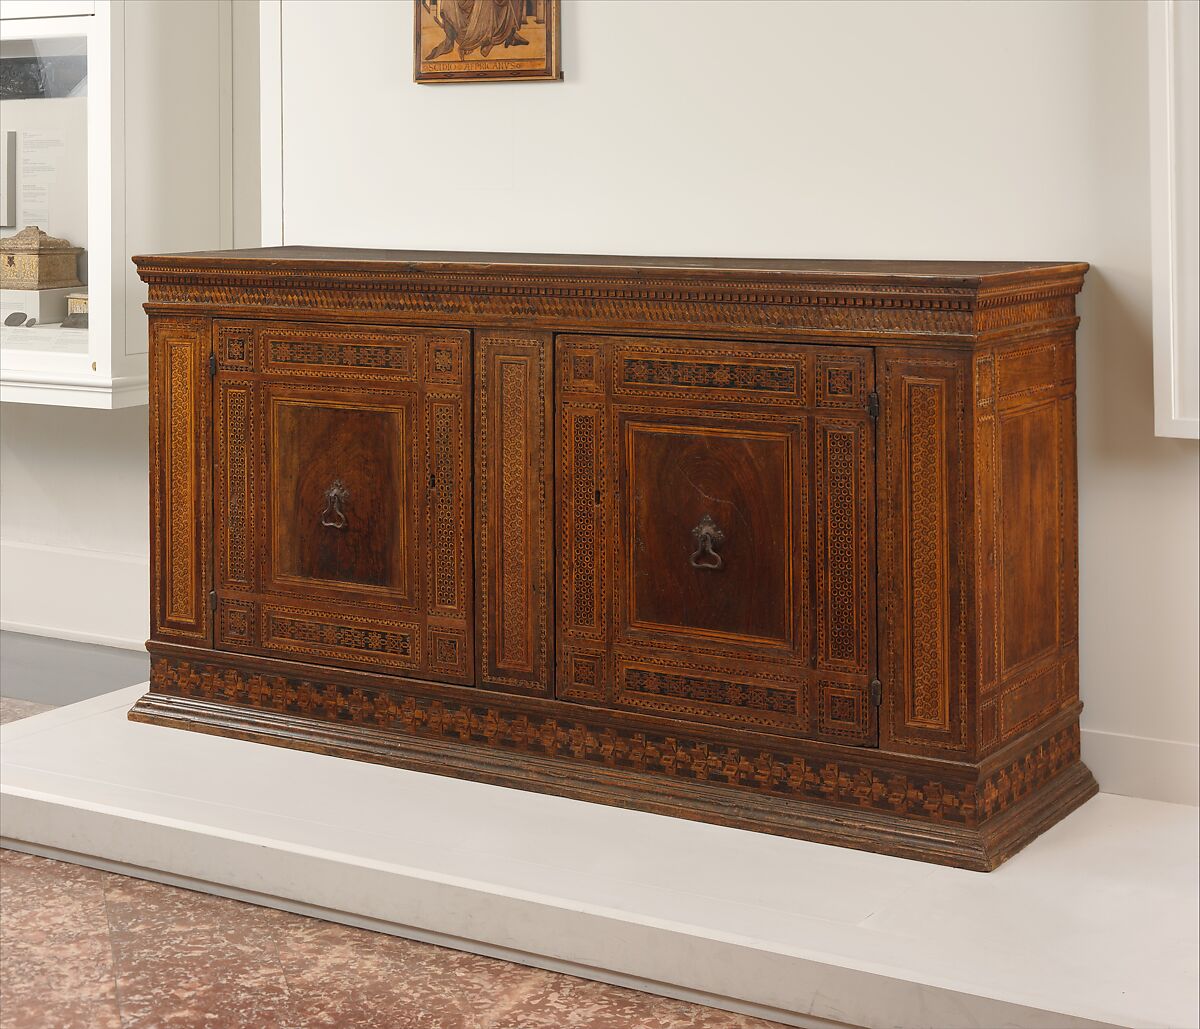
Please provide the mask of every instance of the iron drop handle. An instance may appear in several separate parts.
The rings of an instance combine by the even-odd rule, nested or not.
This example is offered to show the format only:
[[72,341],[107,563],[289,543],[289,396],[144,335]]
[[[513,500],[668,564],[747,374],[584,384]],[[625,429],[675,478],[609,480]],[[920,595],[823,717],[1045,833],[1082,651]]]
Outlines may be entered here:
[[344,507],[349,498],[349,491],[341,480],[335,480],[325,492],[325,507],[321,513],[320,520],[322,526],[338,529],[345,529],[348,523]]
[[725,536],[709,514],[705,514],[692,531],[692,536],[696,540],[697,548],[690,556],[690,562],[693,568],[709,570],[720,570],[723,566],[723,560],[714,547],[724,541]]

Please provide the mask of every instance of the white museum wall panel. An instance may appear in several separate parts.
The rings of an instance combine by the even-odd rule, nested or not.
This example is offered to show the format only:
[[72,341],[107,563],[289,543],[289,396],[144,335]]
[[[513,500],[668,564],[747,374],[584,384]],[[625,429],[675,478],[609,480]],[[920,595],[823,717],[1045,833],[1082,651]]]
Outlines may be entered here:
[[1200,56],[1200,5],[1193,0],[1148,0],[1148,72],[1153,273],[1156,428],[1159,435],[1200,438],[1200,208]]
[[[1154,437],[1146,7],[1140,3],[967,4],[647,3],[642,0],[563,0],[563,83],[414,85],[411,70],[411,13],[407,4],[284,2],[267,4],[267,32],[278,26],[279,75],[283,92],[264,94],[263,112],[280,108],[280,125],[264,123],[264,139],[282,141],[282,154],[263,153],[264,176],[278,166],[280,180],[264,191],[264,230],[281,225],[285,243],[424,248],[678,255],[1087,260],[1093,264],[1083,294],[1078,366],[1081,506],[1081,636],[1086,756],[1105,789],[1196,803],[1197,779],[1200,452],[1195,441]],[[313,74],[353,66],[354,75]]]
[[[0,403],[0,628],[142,650],[148,634],[148,555],[147,408],[99,411]],[[231,194],[234,246],[254,246],[259,242],[258,119],[258,4],[252,0],[238,0],[228,7],[232,26],[226,58],[232,62],[232,95],[219,98],[226,109],[226,140],[232,151],[232,175],[212,187]],[[179,192],[161,191],[151,197],[130,232],[144,239],[162,231],[163,219],[172,210],[177,231],[195,232],[203,228],[187,221],[203,212],[182,184]],[[138,86],[154,62],[191,62],[189,55],[162,51],[140,66],[128,88],[137,94],[133,115],[147,123],[168,119],[173,109],[170,98]],[[140,311],[142,286],[131,266],[116,270],[117,276],[139,292],[131,302],[129,338],[142,334],[130,351],[145,349],[145,320]],[[150,17],[137,20],[138,32],[150,32],[156,11],[147,0],[139,0],[139,10]],[[130,168],[129,188],[143,189],[153,179],[145,168]],[[176,117],[174,131],[187,133],[187,120]],[[5,0],[4,16],[13,14],[14,0]],[[210,28],[216,33],[218,12],[213,8]],[[179,74],[202,71],[187,64]]]

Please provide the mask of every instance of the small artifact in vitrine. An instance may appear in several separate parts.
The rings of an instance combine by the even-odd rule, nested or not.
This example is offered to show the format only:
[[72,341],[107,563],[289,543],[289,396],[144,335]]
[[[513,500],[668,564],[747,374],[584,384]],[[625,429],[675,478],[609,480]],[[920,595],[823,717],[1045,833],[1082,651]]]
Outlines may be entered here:
[[78,276],[78,259],[83,249],[71,245],[67,240],[52,237],[36,226],[30,226],[13,235],[0,240],[0,286],[7,289],[30,290],[56,289],[83,285]]
[[67,313],[62,323],[63,328],[88,328],[88,294],[85,292],[69,293],[66,298],[67,308]]

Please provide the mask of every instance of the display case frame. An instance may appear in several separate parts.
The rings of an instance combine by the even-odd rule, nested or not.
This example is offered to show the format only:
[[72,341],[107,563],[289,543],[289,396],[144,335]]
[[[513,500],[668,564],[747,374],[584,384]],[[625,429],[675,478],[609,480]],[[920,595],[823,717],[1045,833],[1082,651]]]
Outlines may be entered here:
[[[158,5],[126,4],[124,0],[98,0],[94,3],[24,3],[8,5],[0,26],[0,41],[84,37],[87,48],[87,283],[89,320],[86,351],[68,352],[0,346],[0,401],[105,409],[145,405],[148,393],[145,288],[130,271],[129,254],[149,247],[198,248],[229,245],[232,240],[230,3],[226,0],[210,5],[187,3]],[[173,99],[169,106],[152,102],[168,90]]]

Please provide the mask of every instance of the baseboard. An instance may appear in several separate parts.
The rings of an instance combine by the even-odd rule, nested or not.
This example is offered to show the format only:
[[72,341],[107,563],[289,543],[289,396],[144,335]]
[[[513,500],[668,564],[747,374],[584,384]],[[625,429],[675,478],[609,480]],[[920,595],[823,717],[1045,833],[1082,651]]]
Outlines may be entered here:
[[0,540],[0,628],[9,631],[141,651],[149,634],[149,566],[148,557]]
[[1081,732],[1082,756],[1096,778],[1102,792],[1196,806],[1200,804],[1200,745],[1196,744],[1083,728]]
[[147,652],[77,642],[42,635],[0,631],[0,682],[4,696],[54,707],[76,703],[144,680],[150,671]]

